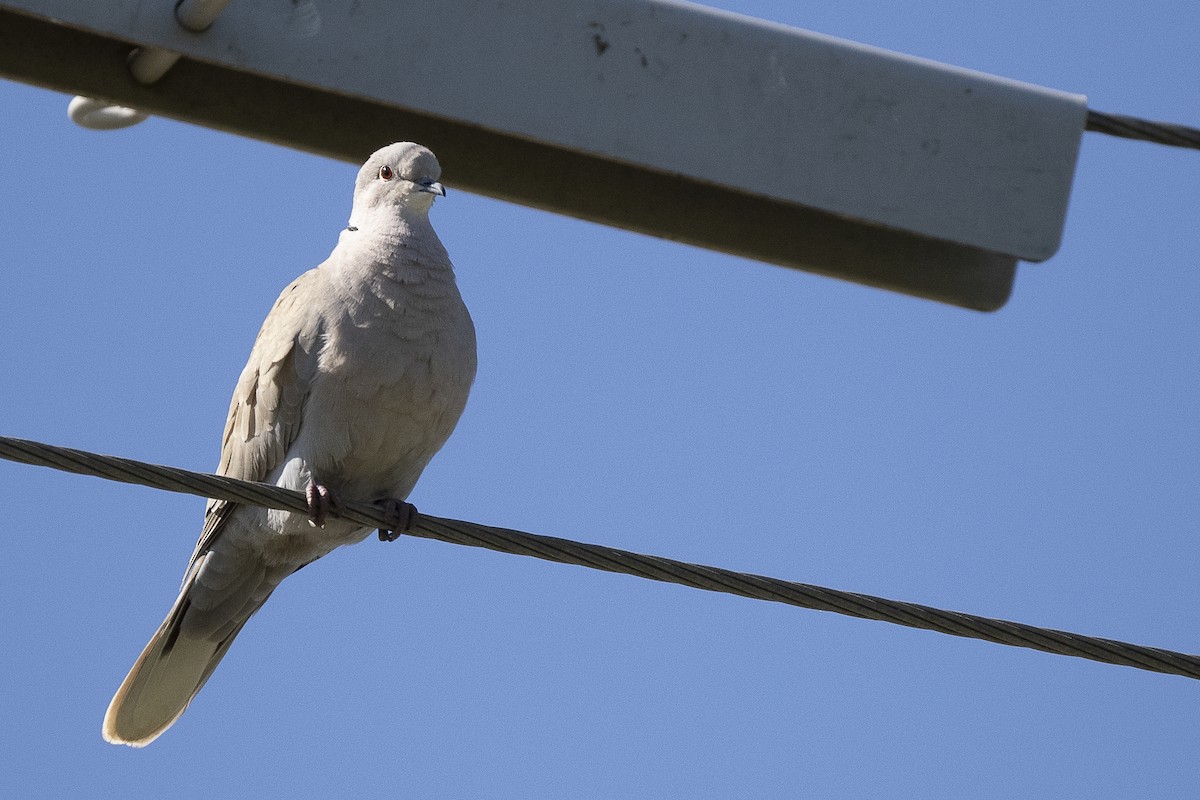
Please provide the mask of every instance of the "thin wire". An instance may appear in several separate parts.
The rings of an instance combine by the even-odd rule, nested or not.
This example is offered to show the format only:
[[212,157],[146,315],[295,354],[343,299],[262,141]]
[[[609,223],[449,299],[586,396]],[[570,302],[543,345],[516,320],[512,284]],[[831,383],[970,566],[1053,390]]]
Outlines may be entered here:
[[1126,138],[1151,142],[1178,147],[1200,149],[1200,129],[1177,124],[1150,121],[1130,116],[1103,113],[1088,109],[1085,130]]
[[[635,576],[707,590],[886,622],[948,634],[1185,677],[1200,679],[1200,656],[1056,630],[762,576],[595,545],[462,521],[419,514],[409,535]],[[307,514],[308,505],[302,493],[274,486],[6,437],[0,437],[0,458],[165,490]],[[336,515],[368,527],[388,527],[388,518],[380,507],[346,500]]]

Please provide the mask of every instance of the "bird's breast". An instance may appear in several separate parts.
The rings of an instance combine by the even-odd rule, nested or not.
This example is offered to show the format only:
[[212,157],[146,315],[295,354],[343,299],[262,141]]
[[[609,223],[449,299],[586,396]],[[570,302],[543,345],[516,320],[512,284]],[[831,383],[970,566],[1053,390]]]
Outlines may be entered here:
[[427,463],[449,436],[465,406],[476,365],[474,328],[462,300],[454,290],[431,291],[424,285],[406,293],[369,293],[341,310],[328,323],[314,383],[305,412],[305,427],[315,431],[302,446],[317,478],[352,498],[371,501],[387,496],[406,497]]

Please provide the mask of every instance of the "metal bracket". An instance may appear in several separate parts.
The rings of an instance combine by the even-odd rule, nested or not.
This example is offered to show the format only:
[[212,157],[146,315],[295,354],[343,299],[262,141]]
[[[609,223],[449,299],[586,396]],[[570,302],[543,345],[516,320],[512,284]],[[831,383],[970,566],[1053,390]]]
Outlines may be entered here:
[[[175,21],[173,0],[0,0],[0,75],[357,162],[380,144],[399,139],[419,140],[439,153],[451,184],[475,192],[688,243],[979,309],[997,309],[1009,295],[1017,259],[1044,261],[1059,245],[1086,112],[1086,99],[696,6],[656,0],[584,0],[544,2],[369,3],[327,0],[299,35],[288,21],[294,2],[233,2],[207,31],[193,34]],[[183,59],[152,87],[133,81],[124,62],[133,44],[183,55]]]

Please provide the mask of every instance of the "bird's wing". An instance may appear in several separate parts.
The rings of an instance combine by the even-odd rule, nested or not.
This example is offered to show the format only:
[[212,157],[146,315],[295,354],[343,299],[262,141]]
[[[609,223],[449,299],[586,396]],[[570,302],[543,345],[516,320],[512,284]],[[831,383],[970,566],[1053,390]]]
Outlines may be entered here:
[[[298,277],[282,292],[261,327],[249,358],[234,391],[224,432],[218,474],[249,481],[262,481],[283,461],[302,424],[304,408],[316,370],[323,330],[318,297],[320,278],[317,268]],[[206,509],[205,524],[189,565],[210,548],[237,504],[219,500],[210,500]]]

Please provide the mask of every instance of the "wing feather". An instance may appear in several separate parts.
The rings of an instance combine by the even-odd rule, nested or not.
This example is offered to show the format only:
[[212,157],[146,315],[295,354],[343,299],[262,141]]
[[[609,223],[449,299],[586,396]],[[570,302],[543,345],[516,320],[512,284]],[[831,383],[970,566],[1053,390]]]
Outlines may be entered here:
[[[300,430],[305,405],[316,369],[322,335],[321,315],[314,312],[322,277],[317,268],[303,274],[284,289],[267,316],[257,336],[248,361],[235,387],[223,436],[218,474],[250,481],[262,481],[282,462]],[[205,524],[188,568],[210,548],[236,504],[218,500],[210,500],[206,509]]]

